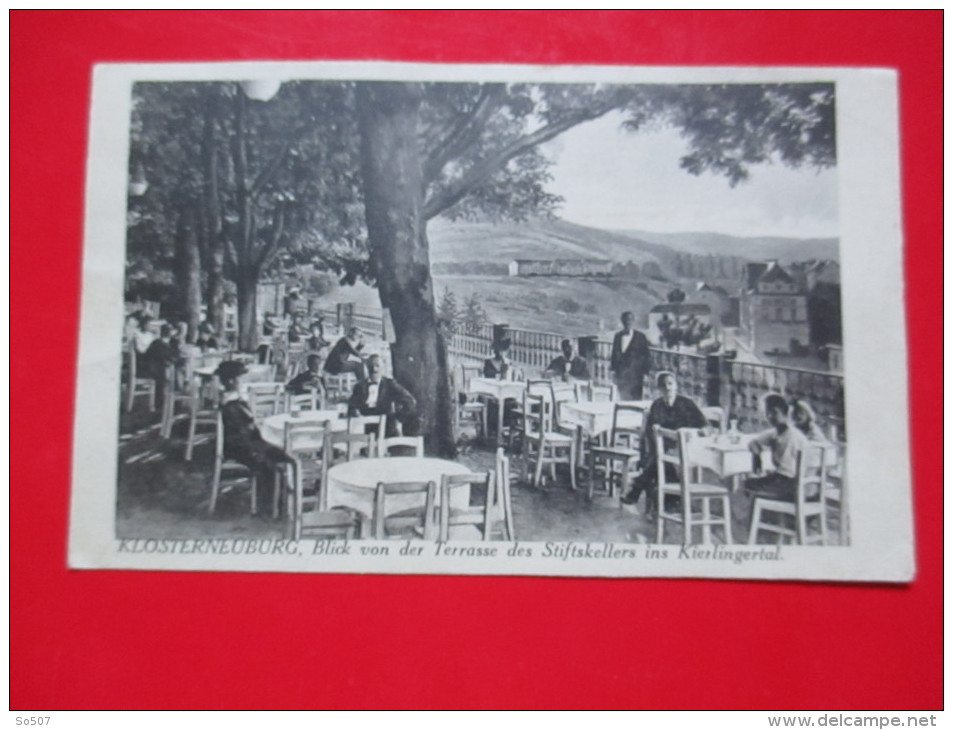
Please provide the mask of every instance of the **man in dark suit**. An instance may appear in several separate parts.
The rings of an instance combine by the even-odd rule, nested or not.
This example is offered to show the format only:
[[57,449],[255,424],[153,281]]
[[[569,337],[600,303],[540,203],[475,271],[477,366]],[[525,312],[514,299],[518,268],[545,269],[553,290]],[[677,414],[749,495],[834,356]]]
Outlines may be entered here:
[[346,337],[342,337],[334,346],[328,355],[324,368],[328,373],[337,375],[348,372],[354,373],[359,380],[365,380],[367,376],[367,371],[360,352],[363,347],[363,335],[360,329],[356,327],[351,327]]
[[621,319],[623,330],[615,334],[610,361],[610,369],[613,373],[621,400],[642,400],[643,377],[649,372],[651,364],[648,341],[644,334],[632,328],[634,319],[632,312],[622,312]]
[[411,393],[394,380],[383,376],[383,366],[379,356],[373,355],[367,360],[369,376],[357,383],[349,400],[348,412],[349,416],[368,415],[387,415],[386,432],[387,437],[398,435],[397,422],[401,423],[404,435],[417,435],[420,429],[420,425],[416,401]]
[[176,365],[181,359],[176,347],[173,343],[173,336],[176,332],[170,324],[163,324],[160,329],[160,336],[151,343],[140,360],[145,376],[154,379],[156,384],[156,402],[162,405],[167,389],[172,387],[174,374],[170,370],[170,366]]
[[321,375],[321,356],[315,353],[308,355],[306,361],[307,369],[288,382],[285,388],[286,392],[295,395],[300,395],[307,394],[312,392],[325,393],[326,389],[324,379]]
[[575,379],[589,380],[590,376],[586,360],[575,354],[572,339],[563,339],[561,345],[562,355],[552,360],[545,372],[547,376],[560,379],[569,382]]

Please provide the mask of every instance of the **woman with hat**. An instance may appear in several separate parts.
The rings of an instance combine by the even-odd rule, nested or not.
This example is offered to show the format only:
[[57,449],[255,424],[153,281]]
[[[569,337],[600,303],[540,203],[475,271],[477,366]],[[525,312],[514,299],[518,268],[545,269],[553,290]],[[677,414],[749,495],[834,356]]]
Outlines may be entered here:
[[263,440],[251,410],[246,402],[242,400],[238,391],[238,379],[247,369],[243,363],[235,361],[222,361],[216,371],[223,390],[220,407],[224,429],[224,456],[247,466],[255,472],[258,478],[260,504],[269,504],[272,496],[270,490],[274,484],[276,475],[284,465],[293,460],[281,449]]

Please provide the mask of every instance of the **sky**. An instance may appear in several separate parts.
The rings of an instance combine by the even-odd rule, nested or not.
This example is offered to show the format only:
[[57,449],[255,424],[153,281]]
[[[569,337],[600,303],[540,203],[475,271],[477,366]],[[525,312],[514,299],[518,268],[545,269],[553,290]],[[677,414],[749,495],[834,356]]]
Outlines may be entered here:
[[812,169],[795,171],[780,164],[752,166],[750,178],[731,189],[726,178],[707,173],[697,177],[679,168],[678,159],[687,152],[687,145],[676,130],[666,129],[655,132],[625,133],[620,130],[621,114],[613,114],[569,130],[541,148],[555,164],[552,169],[553,179],[546,189],[566,199],[558,215],[569,222],[611,230],[635,229],[653,232],[713,232],[743,236],[838,237],[836,168],[818,172]]

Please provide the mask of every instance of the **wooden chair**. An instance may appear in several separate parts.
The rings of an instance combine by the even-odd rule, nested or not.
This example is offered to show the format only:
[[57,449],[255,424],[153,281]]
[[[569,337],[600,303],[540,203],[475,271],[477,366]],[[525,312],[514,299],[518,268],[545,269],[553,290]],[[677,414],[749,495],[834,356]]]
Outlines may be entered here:
[[502,525],[504,529],[504,539],[508,541],[516,541],[515,526],[511,498],[511,484],[510,461],[503,448],[499,447],[496,452],[495,467],[495,478],[497,502],[497,507],[502,513]]
[[216,427],[220,417],[217,405],[207,406],[199,381],[193,378],[193,392],[188,405],[189,422],[185,453],[185,461],[191,461],[195,446],[207,437],[207,434],[198,434],[198,426],[211,426]]
[[[422,482],[378,483],[376,490],[372,533],[377,540],[393,537],[422,537],[427,540],[433,540],[435,531],[434,507],[436,500],[436,482]],[[425,499],[422,506],[400,510],[389,514],[387,508],[388,497],[403,496],[407,495],[420,495]]]
[[451,373],[454,384],[455,422],[455,434],[459,435],[460,426],[465,422],[471,423],[475,426],[478,436],[485,437],[487,432],[486,414],[487,410],[486,402],[478,395],[469,394],[471,379],[480,375],[481,369],[475,366],[460,365],[460,385],[457,387],[455,374]]
[[549,464],[551,477],[555,482],[556,476],[556,463],[566,463],[570,471],[571,488],[576,489],[576,436],[555,431],[554,420],[554,406],[547,395],[533,395],[528,387],[523,399],[525,463],[527,470],[530,463],[534,461],[534,474],[531,485],[538,487],[541,482],[543,466]]
[[286,478],[288,502],[286,513],[292,526],[291,533],[295,541],[306,534],[322,537],[354,537],[358,524],[354,514],[345,510],[321,510],[321,495],[326,479],[327,468],[323,461],[325,435],[330,431],[330,422],[326,421],[317,427],[310,423],[286,423],[284,448],[293,460]]
[[[446,542],[450,539],[450,528],[455,527],[471,526],[479,530],[484,541],[490,540],[494,520],[495,506],[498,502],[495,477],[491,472],[454,475],[444,475],[441,480],[439,514],[439,540]],[[451,503],[454,493],[465,488],[470,492],[470,503],[465,507],[453,507]],[[473,504],[473,487],[481,487],[485,498],[482,504]]]
[[718,433],[722,434],[727,432],[727,412],[722,406],[707,406],[700,409],[706,420],[709,427],[714,429]]
[[[350,461],[361,458],[374,458],[377,454],[376,448],[377,444],[375,434],[355,434],[343,432],[328,431],[325,436],[322,455],[322,466],[324,470],[321,483],[325,483],[326,470],[335,464]],[[321,503],[321,510],[327,509],[325,490],[322,490]]]
[[280,413],[285,403],[283,384],[279,382],[270,382],[266,383],[249,383],[244,387],[247,393],[249,407],[258,425],[267,417]]
[[333,403],[346,402],[350,397],[356,383],[356,376],[352,373],[331,374],[326,372],[323,374],[326,390],[326,398],[329,403]]
[[220,411],[217,416],[216,425],[215,454],[214,468],[209,509],[209,513],[214,513],[220,491],[242,483],[249,483],[251,496],[251,514],[257,514],[257,481],[255,473],[245,465],[233,460],[226,459],[224,455],[224,426]]
[[[656,542],[663,543],[665,523],[681,524],[683,528],[682,545],[692,544],[694,528],[702,528],[702,544],[710,544],[712,540],[712,527],[722,527],[725,544],[732,544],[731,527],[730,490],[721,484],[711,484],[695,480],[693,476],[694,469],[688,459],[688,440],[697,432],[693,429],[668,430],[655,425],[653,435],[656,445],[658,492],[657,529]],[[666,510],[667,497],[677,497],[681,504]],[[720,514],[715,514],[711,508],[713,503],[720,504]]]
[[[825,449],[821,446],[810,446],[797,454],[796,491],[792,500],[755,496],[748,544],[755,544],[759,532],[764,531],[776,534],[779,540],[790,539],[801,545],[816,543],[822,545],[826,543],[825,495],[824,490],[827,482]],[[779,522],[768,522],[764,518],[772,514],[778,516]],[[816,531],[809,530],[812,519],[816,521],[817,527]],[[789,525],[788,517],[793,518],[793,526]]]
[[[383,438],[378,441],[377,452],[379,457],[404,456],[412,456],[420,458],[424,457],[424,440],[423,436],[394,436],[396,437]],[[396,454],[392,453],[392,449],[399,452]],[[409,449],[413,453],[406,453]]]
[[348,432],[362,434],[369,431],[373,432],[378,439],[382,438],[386,435],[387,417],[385,413],[380,415],[358,416],[350,416],[348,419]]
[[641,456],[641,442],[645,418],[645,409],[640,406],[618,402],[614,407],[612,425],[606,444],[602,446],[592,446],[589,451],[589,465],[588,498],[592,500],[600,476],[605,488],[604,493],[611,497],[615,496],[617,483],[623,495],[627,487],[630,475]]
[[302,394],[297,394],[286,393],[284,406],[285,412],[315,410],[324,410],[326,405],[325,394],[323,388],[318,391],[314,391]]
[[135,397],[144,396],[148,397],[149,411],[154,412],[156,408],[156,382],[151,378],[142,378],[137,376],[137,368],[138,354],[135,348],[135,340],[131,339],[126,353],[127,374],[126,393],[126,411],[131,413]]
[[837,516],[838,526],[838,543],[843,546],[850,545],[850,520],[849,495],[845,449],[839,444],[837,463],[829,467],[826,472],[826,481],[823,494],[826,512],[833,509]]

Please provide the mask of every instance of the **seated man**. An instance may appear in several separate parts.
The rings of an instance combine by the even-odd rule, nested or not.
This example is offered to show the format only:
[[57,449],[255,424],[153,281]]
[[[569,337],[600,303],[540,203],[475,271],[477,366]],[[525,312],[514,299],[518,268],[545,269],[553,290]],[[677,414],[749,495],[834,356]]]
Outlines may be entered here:
[[764,404],[767,419],[773,428],[756,437],[749,443],[749,448],[756,456],[756,470],[758,470],[761,453],[769,452],[773,460],[775,470],[762,476],[747,479],[744,490],[752,497],[762,496],[789,501],[795,499],[797,486],[797,453],[808,447],[808,439],[792,422],[786,400],[780,394],[771,394],[766,397]]
[[310,335],[305,342],[309,351],[319,351],[329,344],[324,338],[323,322],[319,319],[314,319],[310,325]]
[[172,341],[175,330],[170,324],[162,324],[159,338],[152,341],[145,353],[140,359],[144,376],[154,379],[156,384],[156,402],[162,405],[167,387],[171,387],[172,383],[169,379],[168,367],[179,363],[181,359]]
[[331,374],[340,374],[350,372],[355,374],[359,380],[365,380],[367,376],[367,371],[360,352],[363,347],[363,334],[359,328],[351,326],[346,336],[340,339],[334,346],[329,353],[324,367],[325,371]]
[[324,394],[326,389],[323,377],[321,375],[321,356],[315,353],[307,355],[306,363],[307,369],[288,382],[285,389],[289,393],[293,395],[301,395],[313,392]]
[[559,378],[566,382],[570,382],[574,379],[589,380],[590,376],[586,360],[575,354],[573,340],[564,338],[561,343],[562,355],[552,360],[545,372],[546,377]]
[[215,330],[211,323],[207,321],[203,321],[199,326],[198,337],[195,344],[204,351],[218,349],[218,341],[215,335]]
[[[635,504],[644,490],[647,494],[646,514],[653,515],[658,506],[657,495],[658,479],[656,445],[653,430],[654,424],[666,429],[675,430],[679,428],[706,428],[707,424],[706,418],[694,401],[685,396],[679,395],[676,377],[673,372],[663,371],[656,376],[657,388],[663,393],[651,405],[644,424],[640,448],[640,472],[634,481],[632,490],[621,499],[624,504]],[[674,467],[666,463],[666,479],[677,479]]]
[[390,437],[398,435],[397,422],[401,423],[404,435],[419,435],[420,425],[416,401],[411,393],[394,380],[383,376],[383,367],[379,355],[373,355],[368,360],[369,377],[357,383],[348,403],[348,416],[387,415],[385,436]]
[[259,507],[270,504],[276,475],[291,458],[281,449],[263,440],[248,404],[240,396],[238,390],[238,379],[246,370],[245,364],[233,361],[223,361],[216,371],[222,386],[221,409],[224,431],[223,453],[225,457],[239,462],[253,470],[257,476]]

